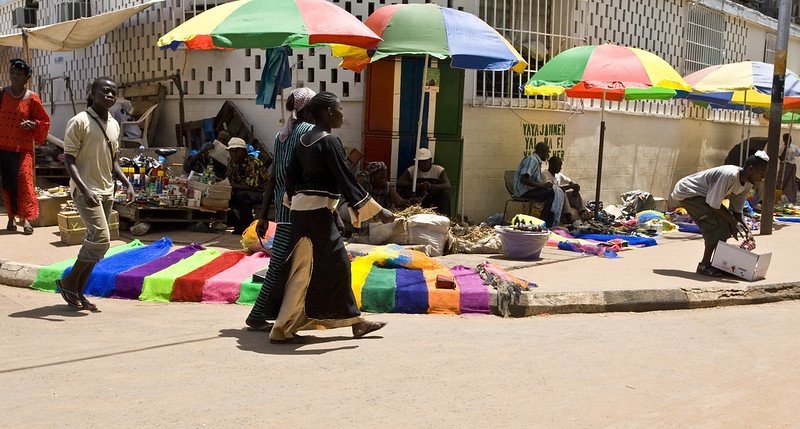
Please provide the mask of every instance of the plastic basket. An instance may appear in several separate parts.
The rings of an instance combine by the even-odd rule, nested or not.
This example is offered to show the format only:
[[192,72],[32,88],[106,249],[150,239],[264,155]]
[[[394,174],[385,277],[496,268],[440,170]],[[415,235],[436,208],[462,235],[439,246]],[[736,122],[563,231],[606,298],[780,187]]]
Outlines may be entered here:
[[506,258],[518,260],[532,260],[539,259],[542,250],[546,244],[549,236],[549,230],[538,232],[522,231],[507,227],[497,226],[494,228],[498,232],[502,244],[503,254]]

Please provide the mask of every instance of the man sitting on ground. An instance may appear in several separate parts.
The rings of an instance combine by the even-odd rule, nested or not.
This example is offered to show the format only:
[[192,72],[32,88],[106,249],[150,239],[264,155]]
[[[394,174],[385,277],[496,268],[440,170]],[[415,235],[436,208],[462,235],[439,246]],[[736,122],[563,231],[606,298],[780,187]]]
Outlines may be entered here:
[[228,150],[230,154],[230,159],[227,171],[232,193],[230,201],[230,210],[228,215],[229,225],[232,224],[234,228],[233,235],[241,235],[244,231],[253,221],[253,207],[262,203],[264,190],[269,174],[261,161],[255,156],[248,154],[245,142],[241,138],[233,137],[228,142]]
[[426,148],[420,148],[416,157],[418,168],[416,183],[416,191],[412,192],[412,186],[415,167],[411,166],[398,178],[397,185],[397,192],[404,198],[408,199],[416,197],[421,199],[421,203],[422,207],[432,207],[439,213],[445,216],[450,216],[450,183],[444,168],[439,165],[433,164],[431,151]]
[[[677,182],[671,195],[689,214],[701,231],[705,246],[703,256],[697,268],[697,273],[720,278],[725,273],[711,265],[712,256],[719,241],[725,241],[731,236],[738,238],[740,234],[739,225],[744,228],[741,234],[745,236],[749,235],[749,228],[743,216],[743,210],[748,193],[753,186],[764,179],[769,159],[765,152],[758,151],[747,159],[743,167],[725,165],[709,169],[684,177]],[[721,204],[724,199],[730,199],[729,209]]]
[[562,212],[562,216],[565,224],[572,224],[575,219],[574,215],[576,214],[583,219],[590,218],[591,216],[585,206],[584,200],[580,194],[580,185],[573,181],[562,173],[563,160],[557,156],[553,156],[548,161],[548,169],[542,173],[545,181],[553,183],[563,191],[565,195]]
[[544,179],[542,172],[542,165],[544,160],[548,158],[550,150],[547,144],[543,142],[536,144],[534,153],[525,157],[520,163],[515,173],[514,182],[515,197],[526,199],[533,201],[539,201],[544,203],[541,215],[541,219],[546,223],[547,227],[551,227],[556,226],[559,219],[563,203],[560,199],[556,203],[557,191],[563,199],[563,193],[559,189],[554,187],[553,183]]

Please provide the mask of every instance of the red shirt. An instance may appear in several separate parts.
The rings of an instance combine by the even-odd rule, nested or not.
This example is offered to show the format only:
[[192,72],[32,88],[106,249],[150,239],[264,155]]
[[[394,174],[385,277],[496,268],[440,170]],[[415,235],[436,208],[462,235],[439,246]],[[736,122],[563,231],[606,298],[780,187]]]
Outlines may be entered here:
[[[0,107],[0,150],[19,152],[33,152],[33,142],[43,145],[49,131],[50,119],[37,94],[31,91],[30,96],[25,99],[17,99],[9,95],[10,86],[3,89]],[[36,123],[36,129],[24,129],[19,126],[24,120],[30,120]]]

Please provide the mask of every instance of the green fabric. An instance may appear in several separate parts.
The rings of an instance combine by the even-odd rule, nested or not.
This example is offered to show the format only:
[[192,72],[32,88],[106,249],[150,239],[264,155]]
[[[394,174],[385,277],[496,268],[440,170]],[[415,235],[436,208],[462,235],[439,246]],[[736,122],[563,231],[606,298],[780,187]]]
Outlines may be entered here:
[[143,284],[142,291],[139,297],[140,300],[169,302],[171,296],[173,285],[176,279],[208,263],[220,255],[220,251],[209,249],[196,252],[192,255],[168,267],[149,276],[145,277]]
[[[30,287],[37,290],[45,291],[56,292],[55,280],[60,279],[66,269],[74,265],[77,259],[73,258],[39,268],[37,274],[36,278]],[[128,243],[112,247],[105,253],[105,258],[133,248],[145,246],[140,240],[136,239]]]
[[373,266],[372,270],[368,274],[361,291],[361,311],[374,312],[393,312],[395,308],[396,269],[384,268]]
[[677,92],[674,89],[658,87],[652,87],[648,88],[625,88],[625,100],[653,100],[655,99],[664,100],[673,99]]
[[260,291],[262,284],[261,282],[254,282],[248,281],[241,284],[239,297],[236,302],[236,304],[245,305],[254,305],[256,299]]
[[393,55],[412,54],[427,54],[440,59],[446,58],[450,55],[443,16],[440,8],[434,5],[407,5],[398,9],[392,16],[381,35],[383,39],[372,59],[373,62],[385,57]]
[[[210,34],[215,46],[221,47],[244,48],[264,48],[282,46],[287,44],[294,48],[300,48],[308,46],[308,37],[302,37],[305,32],[305,25],[300,11],[294,2],[278,1],[250,1],[243,4],[224,19]],[[264,22],[264,8],[269,9],[270,22]]]
[[525,84],[533,87],[546,86],[556,86],[566,88],[571,88],[576,85],[583,79],[583,75],[592,52],[598,46],[594,45],[575,47],[563,52],[544,64],[532,78]]

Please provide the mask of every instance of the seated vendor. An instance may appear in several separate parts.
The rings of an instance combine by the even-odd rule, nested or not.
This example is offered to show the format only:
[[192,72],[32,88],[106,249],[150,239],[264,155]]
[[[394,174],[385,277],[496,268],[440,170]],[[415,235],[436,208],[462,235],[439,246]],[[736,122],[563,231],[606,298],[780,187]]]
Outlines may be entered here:
[[231,188],[230,210],[228,214],[228,224],[234,226],[233,234],[240,236],[253,221],[253,207],[262,203],[264,190],[269,174],[261,161],[255,156],[248,154],[245,142],[241,138],[233,137],[228,142],[228,150],[230,154],[230,159],[227,173]]
[[565,224],[572,224],[576,219],[576,215],[583,219],[591,218],[591,215],[585,206],[584,200],[580,194],[580,185],[573,181],[562,173],[563,160],[559,157],[553,156],[548,161],[548,169],[542,172],[545,181],[553,183],[563,191],[565,195],[562,212],[562,217]]
[[200,149],[190,154],[183,163],[183,168],[186,173],[193,171],[196,173],[203,173],[208,166],[212,164],[216,178],[221,180],[225,178],[227,174],[227,165],[229,156],[218,156],[215,158],[212,154],[215,148],[227,147],[229,141],[232,137],[228,132],[223,130],[213,142],[204,144]]
[[[388,180],[388,169],[385,163],[381,162],[369,162],[365,171],[363,171],[365,180],[359,182],[370,194],[374,200],[386,209],[404,208],[419,202],[419,198],[407,199],[402,198]],[[343,232],[346,237],[353,233],[350,221],[350,216],[345,203],[337,209],[343,221],[345,230]],[[368,226],[369,221],[365,221],[362,225],[362,234]]]
[[433,164],[431,151],[425,147],[418,150],[416,159],[418,166],[416,185],[416,190],[412,192],[412,186],[415,168],[414,166],[409,167],[398,179],[397,186],[398,193],[405,198],[420,198],[420,204],[424,207],[431,207],[444,216],[450,216],[450,182],[443,166]]
[[563,202],[555,202],[557,194],[552,182],[544,179],[542,172],[542,165],[544,161],[549,155],[549,146],[544,142],[536,144],[534,153],[525,157],[519,164],[514,177],[514,185],[515,197],[535,201],[544,202],[541,217],[548,227],[552,227],[557,225],[556,210],[559,218]]

